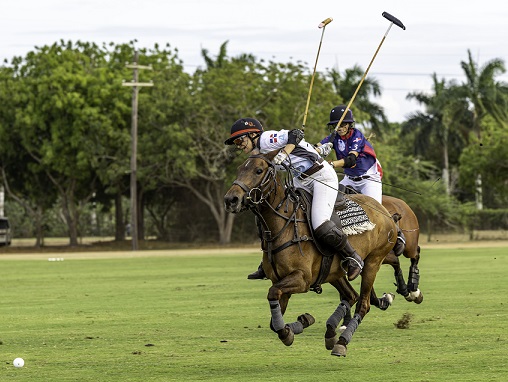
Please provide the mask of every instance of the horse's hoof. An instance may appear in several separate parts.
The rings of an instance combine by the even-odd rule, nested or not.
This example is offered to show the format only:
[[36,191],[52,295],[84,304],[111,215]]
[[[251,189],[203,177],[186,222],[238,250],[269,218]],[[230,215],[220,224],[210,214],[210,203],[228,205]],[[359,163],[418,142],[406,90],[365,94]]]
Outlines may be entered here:
[[395,294],[391,293],[385,293],[383,294],[383,298],[385,298],[388,302],[390,306],[393,302],[395,298]]
[[382,297],[382,298],[379,299],[379,309],[383,310],[384,311],[388,309],[392,304],[393,301],[395,297],[395,295],[391,293],[384,293]]
[[315,323],[315,318],[311,315],[308,313],[306,313],[301,315],[296,319],[301,323],[302,323],[304,329],[310,326]]
[[337,343],[333,348],[331,355],[337,356],[341,357],[340,356],[346,357],[347,352],[347,348],[346,345],[342,345]]
[[336,344],[337,342],[337,338],[336,336],[328,338],[326,336],[325,339],[325,346],[327,350],[332,350]]
[[292,329],[288,326],[286,324],[285,328],[282,329],[277,332],[278,334],[279,339],[287,346],[291,346],[294,340],[294,333]]
[[411,291],[411,295],[415,294],[414,297],[413,301],[417,304],[418,304],[422,303],[423,299],[423,295],[419,289],[416,290],[418,291],[412,292]]
[[327,329],[325,335],[325,346],[327,350],[332,350],[337,342],[337,334],[335,330],[332,326],[328,325],[327,324]]

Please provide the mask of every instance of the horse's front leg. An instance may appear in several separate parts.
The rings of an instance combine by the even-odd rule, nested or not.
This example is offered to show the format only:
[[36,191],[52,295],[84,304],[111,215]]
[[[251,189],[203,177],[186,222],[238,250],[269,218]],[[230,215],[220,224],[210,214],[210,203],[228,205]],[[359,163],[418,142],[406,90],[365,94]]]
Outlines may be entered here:
[[270,325],[271,329],[277,333],[279,338],[286,346],[290,346],[294,340],[294,335],[302,333],[305,328],[313,324],[315,320],[310,314],[306,313],[298,317],[297,321],[289,324],[285,323],[283,317],[291,294],[296,293],[302,293],[308,291],[310,284],[305,278],[303,272],[298,270],[288,275],[278,282],[273,284],[269,289],[267,297],[270,305],[271,319]]

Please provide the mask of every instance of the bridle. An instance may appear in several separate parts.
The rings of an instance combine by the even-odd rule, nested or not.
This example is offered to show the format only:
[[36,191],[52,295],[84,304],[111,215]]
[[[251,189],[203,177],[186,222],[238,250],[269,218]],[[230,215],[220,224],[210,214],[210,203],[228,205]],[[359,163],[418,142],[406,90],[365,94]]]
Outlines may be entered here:
[[243,182],[236,179],[232,184],[239,186],[246,194],[246,200],[245,207],[251,209],[266,201],[277,188],[277,181],[276,172],[274,164],[262,155],[258,154],[248,157],[251,158],[258,158],[262,159],[267,163],[269,167],[261,181],[257,186],[250,188]]
[[[262,243],[262,250],[267,253],[268,259],[271,264],[277,278],[280,279],[274,260],[274,255],[279,252],[293,245],[297,244],[301,255],[303,256],[303,251],[301,245],[302,241],[314,240],[306,235],[300,235],[299,230],[299,224],[311,223],[306,220],[298,219],[297,215],[302,206],[298,196],[291,184],[287,184],[284,190],[284,195],[279,203],[273,206],[273,201],[279,187],[275,165],[263,155],[259,154],[249,156],[249,158],[258,158],[264,160],[268,165],[268,169],[258,185],[250,188],[242,181],[236,180],[232,184],[239,186],[246,194],[244,206],[252,211],[257,218],[258,233]],[[273,234],[262,212],[262,208],[270,210],[280,219],[284,221],[283,225],[277,233]],[[274,247],[274,245],[286,230],[292,226],[293,234],[290,240]],[[291,205],[293,211],[289,213]],[[279,211],[284,206],[283,212]]]

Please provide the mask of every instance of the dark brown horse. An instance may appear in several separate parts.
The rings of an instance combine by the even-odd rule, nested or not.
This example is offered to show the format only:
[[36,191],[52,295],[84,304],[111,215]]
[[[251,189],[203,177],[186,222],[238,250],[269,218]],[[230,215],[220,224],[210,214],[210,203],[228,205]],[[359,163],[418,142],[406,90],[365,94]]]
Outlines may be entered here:
[[[327,349],[332,350],[332,355],[346,356],[347,346],[358,326],[370,309],[370,296],[377,273],[385,257],[393,248],[396,238],[396,226],[387,210],[372,198],[362,195],[353,195],[347,198],[362,206],[368,218],[374,225],[372,229],[347,237],[364,262],[359,296],[348,282],[338,256],[322,256],[315,243],[311,229],[303,210],[305,208],[291,184],[285,185],[271,162],[276,152],[264,155],[252,155],[238,168],[237,177],[224,197],[225,207],[228,212],[237,213],[249,208],[256,216],[259,223],[262,242],[264,271],[272,283],[267,295],[271,313],[271,327],[285,345],[292,345],[295,334],[302,333],[304,329],[316,321],[310,314],[303,314],[298,317],[296,322],[285,324],[283,317],[292,294],[305,293],[312,289],[318,289],[320,283],[330,283],[338,290],[343,299],[326,323],[325,344]],[[336,330],[339,323],[356,302],[355,314],[345,330],[338,339]],[[323,259],[329,259],[330,271],[321,275]]]

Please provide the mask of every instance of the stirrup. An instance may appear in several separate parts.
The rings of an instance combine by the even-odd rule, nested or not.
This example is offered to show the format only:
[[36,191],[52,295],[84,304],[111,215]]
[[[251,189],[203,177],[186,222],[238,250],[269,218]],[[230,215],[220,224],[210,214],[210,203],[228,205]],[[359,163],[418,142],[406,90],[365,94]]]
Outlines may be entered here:
[[[342,261],[343,265],[345,262],[347,266],[347,272],[348,280],[351,281],[355,280],[361,273],[363,269],[363,264],[353,257],[344,257],[346,258]],[[350,262],[353,261],[353,263]]]
[[401,236],[397,236],[397,239],[395,244],[393,248],[393,251],[396,256],[399,256],[404,252],[405,248],[405,243],[406,245],[404,238]]

